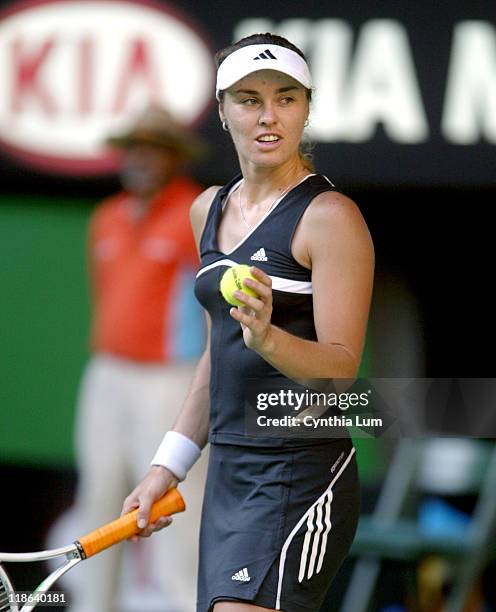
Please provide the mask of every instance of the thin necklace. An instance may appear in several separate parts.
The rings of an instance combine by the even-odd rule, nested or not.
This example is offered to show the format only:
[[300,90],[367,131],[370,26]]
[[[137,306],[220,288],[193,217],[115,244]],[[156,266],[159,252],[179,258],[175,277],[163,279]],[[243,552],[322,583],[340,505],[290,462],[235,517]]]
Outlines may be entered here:
[[[296,182],[292,183],[279,195],[276,198],[271,204],[264,214],[262,218],[266,216],[270,212],[277,202],[281,200],[290,190],[293,186],[297,184]],[[241,215],[243,221],[248,229],[253,229],[254,226],[250,225],[246,219],[243,210],[241,199],[241,184],[238,190],[238,202]]]

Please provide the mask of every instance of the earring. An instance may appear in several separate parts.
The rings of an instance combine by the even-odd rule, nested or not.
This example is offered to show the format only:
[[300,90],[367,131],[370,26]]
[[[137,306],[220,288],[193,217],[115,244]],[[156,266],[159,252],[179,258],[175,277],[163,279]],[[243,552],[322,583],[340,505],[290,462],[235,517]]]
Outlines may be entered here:
[[308,127],[309,125],[309,119],[307,118],[304,124],[304,127]]
[[222,127],[224,131],[228,132],[229,130],[229,128],[226,122],[224,121],[222,121]]

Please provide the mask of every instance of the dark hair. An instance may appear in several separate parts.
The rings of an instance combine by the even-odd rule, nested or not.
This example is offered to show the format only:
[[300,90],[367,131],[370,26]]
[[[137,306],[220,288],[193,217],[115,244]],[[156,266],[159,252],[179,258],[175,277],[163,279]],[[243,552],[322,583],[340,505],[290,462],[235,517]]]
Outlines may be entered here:
[[[250,35],[241,39],[235,43],[219,50],[214,57],[217,69],[228,56],[234,52],[247,46],[259,44],[271,44],[280,46],[291,50],[307,61],[303,52],[295,45],[285,38],[281,36],[267,32]],[[299,154],[302,162],[309,171],[314,172],[315,168],[312,161],[311,143],[305,142],[300,148]],[[312,96],[312,90],[307,88],[305,89],[308,101],[311,102]],[[219,91],[219,101],[223,102],[223,97],[224,91]]]

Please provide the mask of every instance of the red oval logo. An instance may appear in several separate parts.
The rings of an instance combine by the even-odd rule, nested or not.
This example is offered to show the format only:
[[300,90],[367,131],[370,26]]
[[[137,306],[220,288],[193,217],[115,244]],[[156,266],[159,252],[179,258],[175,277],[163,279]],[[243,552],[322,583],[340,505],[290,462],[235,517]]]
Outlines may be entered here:
[[160,103],[185,125],[194,125],[206,111],[213,98],[214,74],[211,51],[196,27],[174,9],[165,5],[121,0],[76,0],[72,1],[48,0],[14,5],[0,14],[0,146],[13,156],[40,169],[67,174],[105,174],[115,170],[115,157],[103,144],[106,137],[126,127],[131,117],[149,103]]

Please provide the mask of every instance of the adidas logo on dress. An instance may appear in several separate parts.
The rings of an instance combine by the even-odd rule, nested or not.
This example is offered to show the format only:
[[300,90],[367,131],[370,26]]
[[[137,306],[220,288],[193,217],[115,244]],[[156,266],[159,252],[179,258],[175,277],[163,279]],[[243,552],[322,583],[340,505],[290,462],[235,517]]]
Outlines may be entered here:
[[261,248],[253,254],[250,259],[254,261],[268,261],[264,248]]
[[268,59],[277,59],[277,57],[273,55],[273,53],[268,49],[265,50],[265,51],[261,53],[257,56],[253,58],[253,60]]
[[251,578],[248,573],[248,572],[246,567],[241,570],[237,572],[232,576],[232,580],[235,581],[250,582]]

